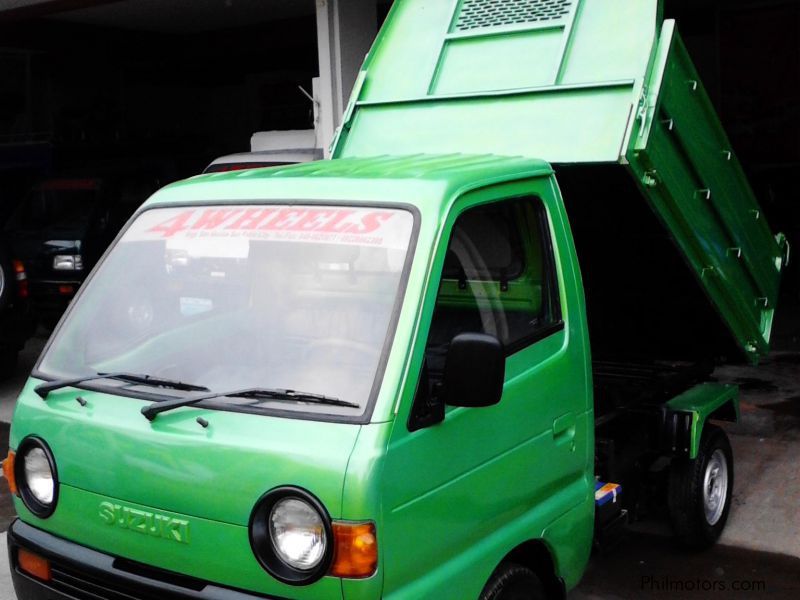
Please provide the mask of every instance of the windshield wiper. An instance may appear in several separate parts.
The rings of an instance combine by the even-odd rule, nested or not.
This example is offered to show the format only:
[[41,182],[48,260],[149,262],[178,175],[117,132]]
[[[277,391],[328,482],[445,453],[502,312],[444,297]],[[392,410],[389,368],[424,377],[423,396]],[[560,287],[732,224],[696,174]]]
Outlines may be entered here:
[[183,391],[210,391],[207,387],[195,385],[167,379],[144,375],[121,372],[117,373],[99,373],[96,375],[78,378],[57,380],[40,384],[33,389],[41,398],[45,400],[50,392],[67,387],[72,387],[86,382],[104,379],[113,379],[123,381],[129,383]]
[[158,414],[177,408],[192,405],[206,400],[224,397],[233,397],[306,403],[355,408],[360,408],[358,404],[318,394],[308,393],[287,389],[249,388],[228,392],[218,392],[187,398],[181,398],[155,402],[143,408],[141,412],[148,420],[153,421]]

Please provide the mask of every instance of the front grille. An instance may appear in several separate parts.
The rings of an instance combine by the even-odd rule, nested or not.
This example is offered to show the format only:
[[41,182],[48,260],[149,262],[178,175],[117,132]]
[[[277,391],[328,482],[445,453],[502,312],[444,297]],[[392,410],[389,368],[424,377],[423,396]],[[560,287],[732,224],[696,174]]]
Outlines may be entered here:
[[[258,594],[208,582],[204,579],[109,555],[84,547],[28,525],[17,519],[8,530],[9,556],[11,560],[11,573],[15,586],[25,591],[25,597],[40,598],[52,598],[56,595],[76,600],[179,600],[233,598],[267,600],[285,600],[275,596]],[[21,570],[17,553],[20,548],[25,548],[49,560],[51,577],[46,583]]]
[[569,13],[574,0],[463,0],[455,27],[459,31],[465,31],[489,27],[526,24],[535,24],[544,22],[559,21],[567,17]]
[[[51,587],[59,591],[67,594],[79,600],[185,600],[187,595],[175,593],[162,589],[158,589],[133,584],[128,581],[111,576],[97,577],[78,570],[64,564],[52,564],[51,570],[52,576]],[[201,583],[199,588],[193,584],[186,592],[199,591],[204,587]]]

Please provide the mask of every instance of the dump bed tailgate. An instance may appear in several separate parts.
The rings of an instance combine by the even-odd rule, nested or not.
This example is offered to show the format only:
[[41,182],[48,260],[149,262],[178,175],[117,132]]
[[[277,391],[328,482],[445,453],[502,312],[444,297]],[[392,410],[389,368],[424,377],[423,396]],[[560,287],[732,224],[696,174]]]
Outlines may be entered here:
[[641,121],[636,124],[626,157],[644,195],[669,231],[716,308],[747,355],[753,360],[767,353],[774,311],[778,295],[781,272],[788,258],[786,243],[782,235],[774,237],[672,21],[663,24],[656,60],[647,83]]

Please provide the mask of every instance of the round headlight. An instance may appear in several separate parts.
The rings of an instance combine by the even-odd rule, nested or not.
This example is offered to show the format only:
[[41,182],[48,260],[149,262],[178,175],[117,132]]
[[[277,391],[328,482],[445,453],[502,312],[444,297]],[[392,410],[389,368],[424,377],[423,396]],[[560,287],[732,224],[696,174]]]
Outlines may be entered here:
[[50,516],[54,510],[57,498],[58,486],[55,464],[52,453],[48,447],[41,439],[34,437],[27,437],[19,446],[15,463],[16,478],[20,495],[26,507],[34,514],[42,518]]
[[269,532],[272,543],[278,557],[289,566],[302,571],[308,571],[318,566],[324,556],[327,540],[323,520],[320,514],[306,502],[298,498],[289,497],[278,501],[272,508],[269,518]]
[[25,476],[25,480],[32,494],[38,502],[47,505],[52,504],[54,493],[54,480],[52,471],[47,456],[42,448],[33,448],[23,457]]
[[251,545],[258,561],[271,575],[282,582],[297,585],[308,585],[326,574],[330,566],[333,552],[332,545],[333,538],[330,518],[321,503],[309,493],[299,488],[285,487],[273,490],[265,495],[256,506],[251,517],[250,526]]

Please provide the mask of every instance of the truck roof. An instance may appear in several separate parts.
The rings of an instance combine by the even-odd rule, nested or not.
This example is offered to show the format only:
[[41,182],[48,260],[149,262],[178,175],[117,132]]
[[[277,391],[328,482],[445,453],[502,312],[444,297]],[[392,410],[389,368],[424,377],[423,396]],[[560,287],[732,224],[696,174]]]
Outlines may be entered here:
[[[452,192],[499,182],[552,174],[552,168],[544,161],[522,157],[456,154],[440,155],[419,154],[410,156],[383,156],[319,161],[296,165],[200,175],[168,186],[152,197],[147,204],[209,201],[218,198],[223,201],[266,199],[318,199],[345,200],[356,202],[399,201],[414,204],[445,198]],[[370,180],[375,184],[368,186],[361,185],[364,180]]]

